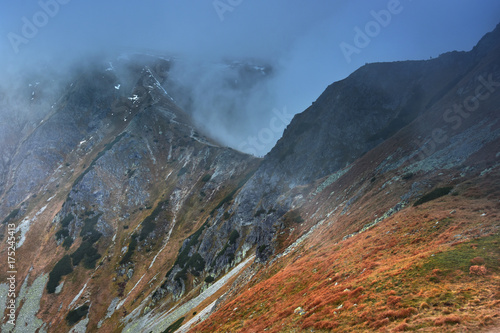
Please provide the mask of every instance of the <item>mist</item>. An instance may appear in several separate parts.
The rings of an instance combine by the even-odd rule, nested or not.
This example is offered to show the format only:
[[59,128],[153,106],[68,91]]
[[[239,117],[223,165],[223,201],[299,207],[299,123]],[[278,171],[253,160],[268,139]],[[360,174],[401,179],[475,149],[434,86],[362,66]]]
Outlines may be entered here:
[[[107,61],[123,54],[135,52],[162,55],[175,59],[166,88],[204,131],[220,143],[257,156],[262,156],[270,150],[294,115],[305,110],[329,84],[344,78],[365,63],[414,59],[427,59],[452,50],[470,50],[483,35],[495,27],[500,16],[500,3],[494,0],[484,1],[460,0],[434,1],[386,0],[349,2],[325,0],[312,2],[293,0],[262,1],[226,0],[189,2],[171,1],[106,1],[30,0],[19,3],[9,3],[0,14],[0,104],[3,124],[13,117],[20,123],[26,120],[37,122],[46,113],[77,67],[98,59]],[[43,104],[33,107],[32,96],[34,92],[45,97]]]

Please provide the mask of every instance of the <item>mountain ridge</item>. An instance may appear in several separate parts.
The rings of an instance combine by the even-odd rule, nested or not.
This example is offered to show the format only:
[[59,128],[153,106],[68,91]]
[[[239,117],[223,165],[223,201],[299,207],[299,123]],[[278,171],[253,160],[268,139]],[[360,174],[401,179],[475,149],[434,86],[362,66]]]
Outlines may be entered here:
[[[51,108],[36,123],[24,125],[28,132],[20,142],[1,144],[5,152],[0,189],[3,236],[8,232],[7,224],[16,224],[18,267],[18,325],[34,331],[69,331],[74,324],[81,331],[164,331],[182,316],[189,320],[211,303],[212,316],[192,331],[281,331],[385,329],[423,329],[452,324],[450,330],[499,324],[494,312],[458,297],[441,301],[423,286],[430,281],[438,291],[459,293],[478,282],[485,290],[469,293],[471,298],[491,298],[490,306],[499,300],[493,284],[499,277],[496,246],[498,242],[498,153],[500,126],[498,119],[500,30],[498,26],[469,52],[450,52],[432,60],[368,64],[345,79],[330,85],[308,109],[295,116],[274,148],[262,160],[224,147],[199,133],[191,117],[175,103],[184,91],[169,89],[170,59],[136,58],[84,70],[67,86],[56,104],[37,97],[32,101]],[[454,273],[441,262],[433,261],[430,251],[446,256],[455,247],[464,252],[460,273]],[[488,275],[467,274],[472,253],[485,259]],[[417,297],[398,285],[411,289],[399,276],[415,278],[423,288]],[[450,188],[448,194],[421,206],[413,207],[419,198]],[[487,251],[469,253],[459,244],[482,243]],[[415,268],[428,266],[427,260],[439,271],[414,272]],[[484,316],[475,321],[460,313],[466,311]],[[207,296],[202,302],[190,302],[201,295]],[[400,263],[391,271],[390,260]],[[425,301],[434,308],[416,305]],[[313,300],[314,288],[321,290]],[[209,289],[220,281],[218,290]],[[11,329],[4,322],[2,330]]]

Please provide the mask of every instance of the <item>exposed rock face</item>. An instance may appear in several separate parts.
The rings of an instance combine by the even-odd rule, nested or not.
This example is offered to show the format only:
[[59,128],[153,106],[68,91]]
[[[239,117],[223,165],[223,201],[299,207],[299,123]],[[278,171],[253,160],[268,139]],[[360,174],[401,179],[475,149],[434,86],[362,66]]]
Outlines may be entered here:
[[[231,230],[238,230],[242,235],[239,246],[244,251],[253,246],[270,249],[277,231],[283,228],[282,217],[287,211],[304,203],[304,197],[300,190],[293,190],[340,170],[383,143],[403,129],[414,135],[413,140],[420,136],[429,136],[432,141],[434,127],[441,123],[444,130],[456,124],[445,119],[443,112],[456,101],[460,102],[489,76],[491,80],[500,81],[497,61],[490,61],[498,52],[499,28],[494,33],[489,34],[470,52],[450,52],[428,61],[410,61],[391,63],[377,63],[364,66],[345,79],[329,86],[313,105],[303,112],[295,116],[274,148],[265,157],[260,167],[235,198],[234,204],[226,209],[232,216],[227,220],[221,219],[222,208],[214,224],[221,225],[216,233],[207,232],[205,236],[212,244],[223,244]],[[472,154],[470,147],[471,141],[488,143],[497,139],[499,133],[491,128],[480,127],[486,132],[474,139],[473,128],[470,133],[449,138],[453,145],[443,147],[441,163],[456,158],[450,165],[457,166]],[[404,137],[397,155],[395,167],[400,167],[410,157],[417,158],[420,149],[426,149],[424,140],[419,146]],[[230,247],[226,249],[228,257],[213,261],[214,251],[208,253],[206,247],[200,248],[200,252],[205,260],[212,263],[214,272],[220,272],[229,259],[235,256]],[[420,170],[428,161],[419,161],[414,171]],[[257,251],[258,256],[265,259],[269,253]],[[481,107],[485,108],[495,101],[491,98]],[[491,115],[493,123],[497,121],[495,115]],[[203,240],[200,244],[207,244],[208,240]],[[436,164],[428,167],[435,170]],[[482,64],[488,60],[488,67]],[[476,145],[476,152],[482,145]],[[466,83],[473,87],[463,87]],[[391,170],[386,166],[383,171]],[[462,157],[457,158],[463,152]]]
[[[292,232],[296,226],[313,221],[321,225],[333,214],[354,216],[362,207],[357,205],[374,191],[374,182],[385,179],[377,193],[398,193],[389,200],[380,200],[382,213],[359,225],[345,226],[337,231],[346,238],[370,228],[403,209],[443,178],[451,182],[487,168],[496,168],[498,155],[491,154],[500,139],[500,125],[496,107],[500,100],[499,29],[486,36],[471,52],[451,52],[433,60],[370,64],[363,67],[344,80],[331,84],[312,106],[295,117],[278,143],[263,160],[223,147],[198,132],[189,116],[176,103],[175,93],[182,94],[184,89],[174,89],[172,96],[163,87],[176,85],[168,81],[170,61],[145,57],[118,61],[109,67],[93,65],[77,74],[53,102],[33,101],[47,110],[38,112],[31,123],[0,125],[0,199],[0,215],[16,225],[18,238],[19,276],[45,277],[50,272],[39,316],[49,331],[63,331],[68,328],[64,319],[69,310],[90,303],[89,317],[80,323],[89,330],[109,331],[120,325],[126,326],[137,321],[141,326],[127,328],[148,331],[148,320],[160,317],[180,301],[191,298],[255,252],[259,261],[276,260],[285,246],[297,247],[303,239]],[[11,136],[20,128],[20,139]],[[178,96],[185,102],[190,96]]]

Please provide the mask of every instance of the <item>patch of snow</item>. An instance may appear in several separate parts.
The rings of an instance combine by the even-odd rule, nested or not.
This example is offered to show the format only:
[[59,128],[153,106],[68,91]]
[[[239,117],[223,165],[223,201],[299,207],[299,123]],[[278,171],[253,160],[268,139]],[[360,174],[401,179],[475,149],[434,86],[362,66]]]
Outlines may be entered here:
[[18,248],[22,246],[23,245],[26,238],[26,234],[30,229],[32,223],[36,221],[37,217],[44,212],[48,205],[46,205],[38,211],[33,218],[29,219],[28,217],[24,218],[21,223],[17,226],[16,230],[16,234],[17,232],[21,232],[17,245]]
[[87,286],[88,282],[90,279],[85,283],[85,284],[78,294],[76,295],[70,304],[69,303],[68,309],[70,309],[74,303],[78,300],[83,293]]
[[172,101],[174,101],[174,100],[168,93],[160,83],[159,81],[154,75],[149,67],[146,67],[147,71],[150,75],[155,81],[155,86],[160,90]]
[[157,162],[155,157],[149,144],[150,143],[146,143],[147,148],[150,153],[151,157],[153,161],[153,164],[157,164],[155,163]]
[[114,87],[116,90],[119,90],[121,86],[121,84],[119,84]]
[[112,62],[107,63],[109,64],[109,67],[105,69],[107,70],[105,71],[113,71],[114,70],[114,66],[113,66]]
[[189,330],[195,323],[198,324],[208,318],[212,310],[215,306],[218,300],[216,300],[202,310],[195,316],[190,320],[179,328],[177,332],[181,333],[185,333],[189,331]]
[[139,96],[135,94],[131,97],[128,97],[128,99],[134,102],[134,103],[139,100]]
[[116,310],[120,309],[126,301],[132,292],[142,280],[146,274],[145,272],[143,275],[130,291],[128,293],[126,297],[120,302],[118,304],[116,307]]
[[[122,332],[151,332],[149,331],[158,332],[162,332],[170,325],[182,316],[184,316],[194,308],[200,305],[205,300],[213,295],[225,285],[230,279],[241,271],[251,260],[255,259],[255,255],[253,255],[248,258],[239,264],[224,276],[214,283],[199,295],[183,304],[174,310],[166,313],[153,316],[151,312],[141,318],[137,318],[126,326]],[[127,320],[126,316],[123,320]]]

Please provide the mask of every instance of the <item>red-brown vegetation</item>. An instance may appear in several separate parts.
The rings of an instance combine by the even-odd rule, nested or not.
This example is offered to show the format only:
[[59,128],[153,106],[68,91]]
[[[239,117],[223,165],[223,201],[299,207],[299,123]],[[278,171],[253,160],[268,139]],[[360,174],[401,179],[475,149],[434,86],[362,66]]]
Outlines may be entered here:
[[[461,196],[449,196],[438,202],[431,201],[424,207],[408,208],[390,217],[363,233],[342,241],[342,231],[350,225],[367,223],[364,210],[354,211],[350,216],[342,215],[332,216],[335,222],[327,228],[321,229],[297,252],[283,258],[272,266],[261,270],[250,284],[229,305],[225,306],[196,328],[196,332],[212,332],[210,324],[216,322],[219,331],[244,332],[253,332],[256,326],[271,332],[299,332],[313,330],[352,332],[381,330],[386,331],[425,330],[446,330],[443,325],[459,324],[466,330],[472,330],[482,325],[498,324],[500,318],[494,316],[495,305],[484,300],[500,300],[498,286],[500,268],[492,258],[500,258],[494,242],[490,250],[484,250],[484,238],[491,233],[480,230],[489,230],[497,222],[480,217],[476,209],[483,209],[486,205],[484,199],[468,199]],[[307,312],[303,315],[294,314],[293,310],[300,305]],[[235,307],[246,310],[229,317]],[[477,279],[476,273],[488,275],[488,279]],[[488,214],[494,213],[497,206],[490,206]],[[376,211],[381,203],[376,203],[371,211]],[[452,260],[461,260],[459,266]],[[429,281],[432,276],[435,282]]]
[[449,316],[445,316],[437,318],[434,322],[434,325],[439,326],[441,326],[445,324],[457,324],[461,322],[461,318],[456,315],[447,315]]
[[483,276],[487,274],[487,270],[485,266],[480,266],[474,265],[470,267],[469,272],[472,275]]

